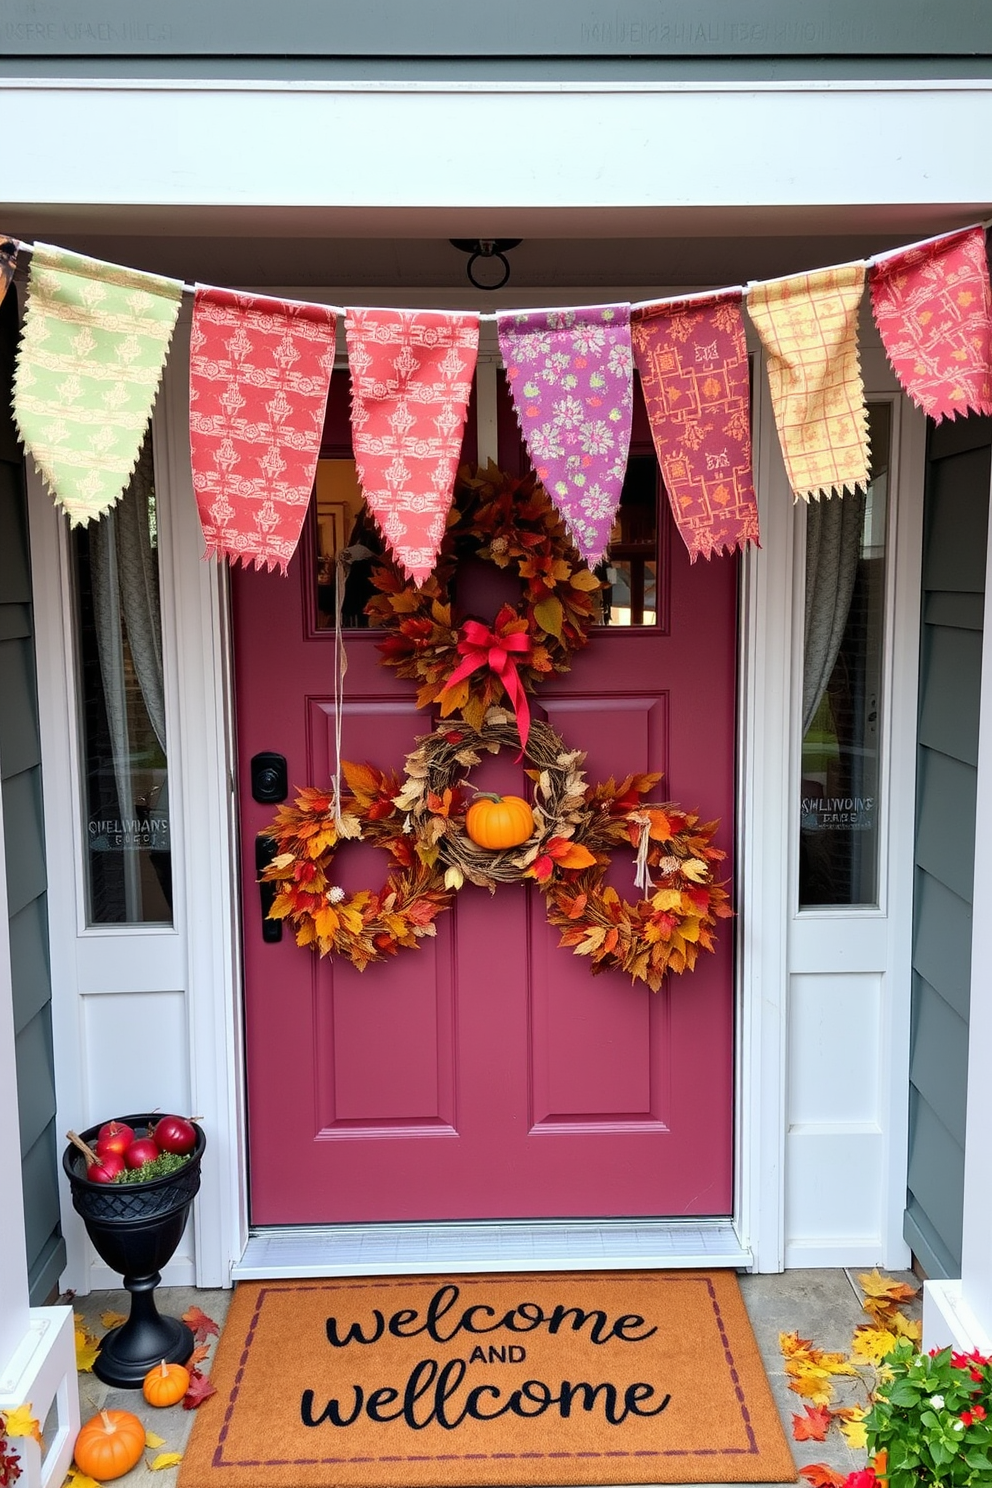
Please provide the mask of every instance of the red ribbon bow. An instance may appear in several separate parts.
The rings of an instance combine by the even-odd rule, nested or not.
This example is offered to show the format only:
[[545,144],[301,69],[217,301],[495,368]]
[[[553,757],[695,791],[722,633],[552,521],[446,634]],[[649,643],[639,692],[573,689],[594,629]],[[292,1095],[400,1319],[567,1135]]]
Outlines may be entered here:
[[449,690],[476,670],[487,666],[500,681],[514,710],[522,749],[526,747],[529,731],[530,717],[526,694],[517,670],[518,665],[530,658],[531,644],[528,635],[522,631],[504,634],[492,631],[479,621],[467,620],[462,627],[462,637],[456,646],[463,658],[441,691]]

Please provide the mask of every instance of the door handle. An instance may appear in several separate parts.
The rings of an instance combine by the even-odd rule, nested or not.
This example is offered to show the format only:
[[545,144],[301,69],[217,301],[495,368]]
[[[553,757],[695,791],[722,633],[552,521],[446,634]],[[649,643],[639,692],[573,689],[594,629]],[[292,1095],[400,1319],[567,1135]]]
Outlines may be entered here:
[[[264,943],[279,943],[282,939],[283,925],[281,920],[268,919],[268,916],[278,891],[278,886],[272,882],[259,882],[259,887],[262,922],[262,938]],[[255,868],[259,876],[277,854],[277,845],[274,839],[264,834],[257,834],[255,841]]]

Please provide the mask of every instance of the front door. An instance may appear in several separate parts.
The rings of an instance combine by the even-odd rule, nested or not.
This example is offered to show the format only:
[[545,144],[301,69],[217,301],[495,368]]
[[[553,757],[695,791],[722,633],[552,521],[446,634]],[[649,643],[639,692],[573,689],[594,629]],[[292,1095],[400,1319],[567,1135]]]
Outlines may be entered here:
[[[537,888],[511,884],[490,893],[467,883],[437,922],[437,937],[360,973],[345,961],[298,948],[288,927],[280,943],[263,941],[253,842],[274,811],[252,800],[248,762],[265,749],[287,757],[290,787],[329,784],[333,767],[332,635],[319,581],[320,553],[349,536],[356,498],[347,429],[346,377],[334,379],[316,504],[289,576],[235,570],[233,594],[242,833],[251,1217],[254,1225],[504,1218],[727,1215],[732,1209],[733,924],[723,921],[717,950],[655,994],[614,970],[592,977],[586,960],[558,947]],[[723,557],[691,565],[670,520],[641,406],[635,424],[622,523],[611,551],[612,611],[571,668],[532,697],[532,716],[546,718],[570,749],[584,749],[589,782],[645,771],[664,772],[654,796],[723,820],[716,842],[730,854],[733,843],[737,562]],[[380,665],[375,630],[348,630],[343,757],[397,769],[434,720],[415,706],[415,688]],[[362,843],[345,845],[334,859],[342,888],[379,887],[387,872],[383,853]],[[504,751],[473,784],[527,794],[522,768]],[[517,472],[522,455],[512,418],[501,417],[501,465]],[[636,900],[632,861],[618,853],[611,880],[626,898]],[[479,591],[469,605],[484,619],[492,598]]]

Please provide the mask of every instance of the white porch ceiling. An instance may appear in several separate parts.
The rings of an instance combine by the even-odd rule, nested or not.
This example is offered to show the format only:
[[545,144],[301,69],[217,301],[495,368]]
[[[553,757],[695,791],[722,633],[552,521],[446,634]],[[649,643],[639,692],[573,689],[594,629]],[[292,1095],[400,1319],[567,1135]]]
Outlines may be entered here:
[[503,293],[481,296],[485,306],[511,303],[520,291],[568,286],[627,285],[694,288],[764,278],[850,260],[976,220],[989,210],[986,203],[900,207],[630,209],[608,212],[585,209],[320,209],[45,205],[5,204],[0,227],[26,240],[41,239],[112,261],[185,279],[233,285],[394,287],[414,291],[468,291],[465,254],[450,246],[449,238],[521,237],[521,245],[510,252],[511,281]]

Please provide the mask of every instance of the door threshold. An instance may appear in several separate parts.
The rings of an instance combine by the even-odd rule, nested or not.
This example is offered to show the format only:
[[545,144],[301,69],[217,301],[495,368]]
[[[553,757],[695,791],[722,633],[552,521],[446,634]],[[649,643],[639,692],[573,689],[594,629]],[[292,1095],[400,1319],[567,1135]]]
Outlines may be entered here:
[[732,1220],[607,1219],[603,1220],[352,1224],[253,1228],[243,1255],[232,1267],[233,1281],[337,1276],[598,1270],[753,1268],[753,1255],[739,1240]]

